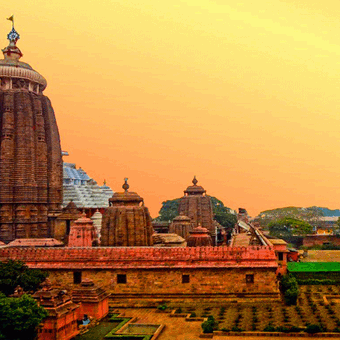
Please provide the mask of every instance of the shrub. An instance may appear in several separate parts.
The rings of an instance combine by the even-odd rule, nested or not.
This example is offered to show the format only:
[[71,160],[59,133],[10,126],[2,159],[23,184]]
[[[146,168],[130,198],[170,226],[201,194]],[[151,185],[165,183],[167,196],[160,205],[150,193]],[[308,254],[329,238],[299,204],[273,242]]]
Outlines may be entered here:
[[168,307],[165,303],[163,304],[161,304],[157,306],[157,309],[163,311],[167,309]]
[[[337,282],[336,280],[328,279],[297,279],[298,284],[301,285],[333,285],[337,284]],[[309,292],[310,292],[310,289],[306,291]]]
[[280,283],[280,287],[282,292],[284,296],[285,301],[287,305],[296,305],[298,296],[299,294],[299,289],[298,284],[295,277],[290,274],[283,276]]
[[194,312],[193,311],[190,315],[190,317],[196,317],[196,313]]
[[230,330],[229,329],[224,327],[225,328],[220,329],[224,332],[230,332]]
[[237,326],[233,326],[231,330],[231,331],[236,332],[242,332],[243,330]]
[[284,294],[285,303],[288,305],[296,305],[299,292],[298,288],[290,288],[292,289],[288,289]]
[[201,324],[202,330],[203,328],[203,333],[213,333],[213,331],[218,329],[218,323],[214,318],[213,316],[209,316],[207,320]]
[[290,326],[290,332],[294,332],[293,333],[297,332],[301,332],[303,330],[301,328],[296,326],[292,326],[291,328]]
[[182,308],[180,307],[176,309],[175,313],[182,313]]
[[262,330],[265,332],[275,332],[276,330],[276,328],[272,325],[274,324],[270,323]]
[[313,334],[318,333],[322,331],[322,327],[320,325],[316,324],[308,324],[305,330],[305,332],[310,333],[308,334]]
[[276,332],[290,333],[288,332],[290,332],[290,328],[283,326],[280,326],[276,327]]

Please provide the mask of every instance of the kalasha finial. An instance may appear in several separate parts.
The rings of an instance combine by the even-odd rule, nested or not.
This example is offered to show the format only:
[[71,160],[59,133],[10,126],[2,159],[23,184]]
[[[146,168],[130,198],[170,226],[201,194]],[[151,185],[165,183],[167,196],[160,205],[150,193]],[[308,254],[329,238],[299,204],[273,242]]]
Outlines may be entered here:
[[106,184],[106,179],[104,179],[104,183],[103,181],[104,187]]
[[195,187],[197,185],[198,181],[196,178],[196,176],[194,176],[194,178],[192,182],[194,185]]
[[124,178],[125,183],[124,183],[122,187],[125,191],[126,192],[127,192],[129,188],[129,184],[127,183],[128,179],[129,178]]

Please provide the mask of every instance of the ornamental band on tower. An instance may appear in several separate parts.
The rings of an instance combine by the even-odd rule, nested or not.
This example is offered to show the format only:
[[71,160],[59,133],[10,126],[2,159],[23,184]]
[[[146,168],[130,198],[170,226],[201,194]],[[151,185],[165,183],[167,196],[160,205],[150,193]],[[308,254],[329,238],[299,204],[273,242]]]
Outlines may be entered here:
[[0,161],[0,241],[9,242],[17,238],[44,238],[53,236],[53,225],[56,214],[60,211],[62,200],[62,160],[59,133],[54,113],[49,99],[42,94],[47,85],[46,80],[28,64],[20,61],[22,54],[16,43],[20,37],[13,26],[7,37],[10,43],[3,51],[4,59],[0,60],[0,126],[1,138]]

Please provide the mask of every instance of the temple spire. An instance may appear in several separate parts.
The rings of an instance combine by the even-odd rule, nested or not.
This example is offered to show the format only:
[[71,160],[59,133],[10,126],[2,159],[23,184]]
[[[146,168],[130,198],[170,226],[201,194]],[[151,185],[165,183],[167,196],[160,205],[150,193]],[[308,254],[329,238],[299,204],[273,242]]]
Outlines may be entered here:
[[197,185],[198,181],[196,178],[196,176],[194,176],[194,178],[192,182],[194,185],[195,187]]

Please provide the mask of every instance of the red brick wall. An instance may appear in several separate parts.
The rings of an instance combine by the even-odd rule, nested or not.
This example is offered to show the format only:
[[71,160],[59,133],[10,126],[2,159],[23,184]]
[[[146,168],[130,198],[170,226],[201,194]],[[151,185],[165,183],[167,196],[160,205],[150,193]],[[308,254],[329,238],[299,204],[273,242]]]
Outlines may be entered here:
[[269,268],[276,268],[277,264],[274,249],[266,247],[241,247],[237,248],[225,247],[203,247],[181,248],[134,247],[104,247],[82,248],[27,248],[23,249],[14,247],[0,248],[0,260],[3,261],[10,258],[25,261],[31,268],[52,269],[106,269],[129,268],[196,268],[200,267],[217,268],[233,267],[236,268],[254,268],[258,267]]

